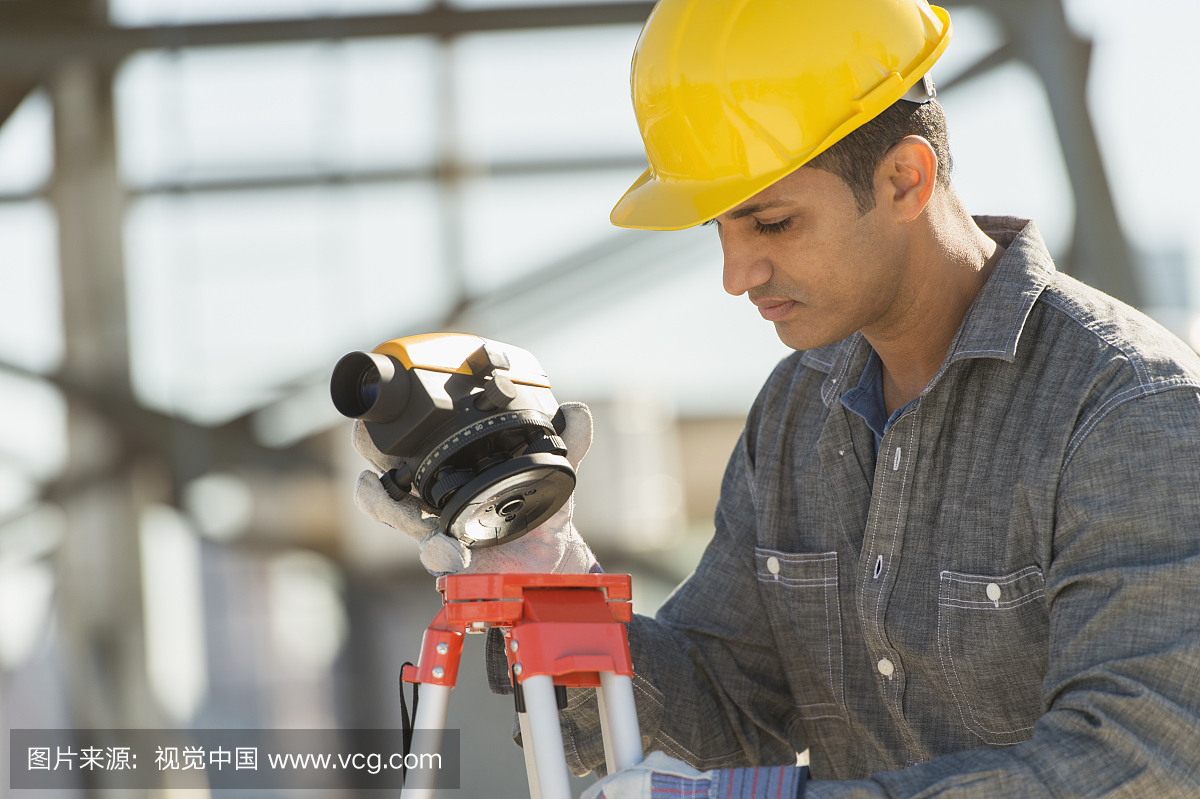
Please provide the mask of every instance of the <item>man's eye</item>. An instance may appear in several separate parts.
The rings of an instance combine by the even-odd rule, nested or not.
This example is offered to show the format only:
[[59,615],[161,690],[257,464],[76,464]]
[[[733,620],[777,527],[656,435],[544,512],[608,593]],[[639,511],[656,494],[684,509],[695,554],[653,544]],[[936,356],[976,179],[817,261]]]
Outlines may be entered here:
[[791,224],[791,218],[787,218],[779,222],[768,224],[761,223],[756,220],[755,225],[756,232],[768,235],[781,233],[787,230]]

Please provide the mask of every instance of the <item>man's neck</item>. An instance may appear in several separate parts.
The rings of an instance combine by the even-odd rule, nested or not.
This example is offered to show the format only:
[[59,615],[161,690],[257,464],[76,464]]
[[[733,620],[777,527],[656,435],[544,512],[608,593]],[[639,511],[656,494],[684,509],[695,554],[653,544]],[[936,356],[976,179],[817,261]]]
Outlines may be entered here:
[[918,396],[933,378],[944,361],[950,345],[966,313],[1004,251],[976,226],[951,189],[929,206],[921,217],[909,224],[915,226],[908,240],[905,289],[897,299],[897,304],[881,322],[862,332],[881,358],[885,406],[889,415]]

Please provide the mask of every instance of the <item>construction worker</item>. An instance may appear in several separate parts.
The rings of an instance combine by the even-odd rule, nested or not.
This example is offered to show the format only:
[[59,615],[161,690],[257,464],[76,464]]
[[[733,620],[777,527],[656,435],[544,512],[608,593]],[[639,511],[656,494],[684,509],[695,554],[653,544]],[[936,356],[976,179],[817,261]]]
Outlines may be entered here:
[[[666,230],[714,222],[724,251],[724,289],[749,299],[795,353],[781,362],[763,387],[725,473],[711,543],[697,569],[652,619],[637,615],[628,626],[646,761],[591,786],[585,798],[746,797],[1013,799],[1129,797],[1195,799],[1200,787],[1200,358],[1146,316],[1057,272],[1034,223],[1023,219],[969,216],[951,183],[945,120],[926,77],[952,35],[948,14],[919,0],[660,0],[640,36],[632,66],[633,99],[650,166],[611,214],[615,225]],[[525,539],[468,558],[414,502],[392,503],[373,478],[360,481],[360,506],[419,539],[431,570],[589,570],[595,563],[564,512]],[[579,688],[562,714],[569,761],[579,774],[604,765],[594,694]],[[586,410],[573,406],[567,429],[582,455],[592,430]],[[1015,153],[996,153],[995,180],[1006,180],[1004,165]],[[380,469],[388,467],[361,434],[359,444]],[[494,682],[507,682],[501,654],[495,651]],[[797,762],[807,751],[812,777]]]

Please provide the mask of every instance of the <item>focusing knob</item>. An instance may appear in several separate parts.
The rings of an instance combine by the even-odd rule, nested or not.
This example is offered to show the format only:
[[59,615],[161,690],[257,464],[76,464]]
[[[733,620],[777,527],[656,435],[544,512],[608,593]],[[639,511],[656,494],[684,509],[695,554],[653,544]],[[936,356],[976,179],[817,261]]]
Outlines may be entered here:
[[441,472],[431,491],[431,495],[434,505],[440,508],[452,493],[472,479],[472,473],[468,470],[447,470]]
[[486,380],[483,392],[476,400],[475,405],[479,410],[487,411],[501,409],[506,407],[513,402],[517,395],[517,390],[509,378],[500,375],[496,375]]
[[383,473],[380,477],[380,481],[388,494],[393,500],[399,502],[406,498],[411,487],[412,479],[412,472],[405,463],[398,469],[393,469]]
[[566,456],[567,450],[564,440],[559,436],[542,431],[538,431],[530,436],[528,451],[532,453],[547,453]]

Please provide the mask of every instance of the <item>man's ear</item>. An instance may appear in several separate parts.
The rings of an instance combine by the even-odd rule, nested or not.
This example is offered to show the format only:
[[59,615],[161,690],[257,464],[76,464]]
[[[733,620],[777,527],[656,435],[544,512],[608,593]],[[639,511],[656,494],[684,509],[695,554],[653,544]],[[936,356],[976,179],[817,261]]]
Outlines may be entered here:
[[896,221],[901,223],[912,221],[922,213],[934,193],[938,168],[938,158],[931,144],[923,137],[911,135],[901,140],[888,151],[880,165],[880,172],[877,176],[877,187],[880,193],[879,200],[889,208]]

